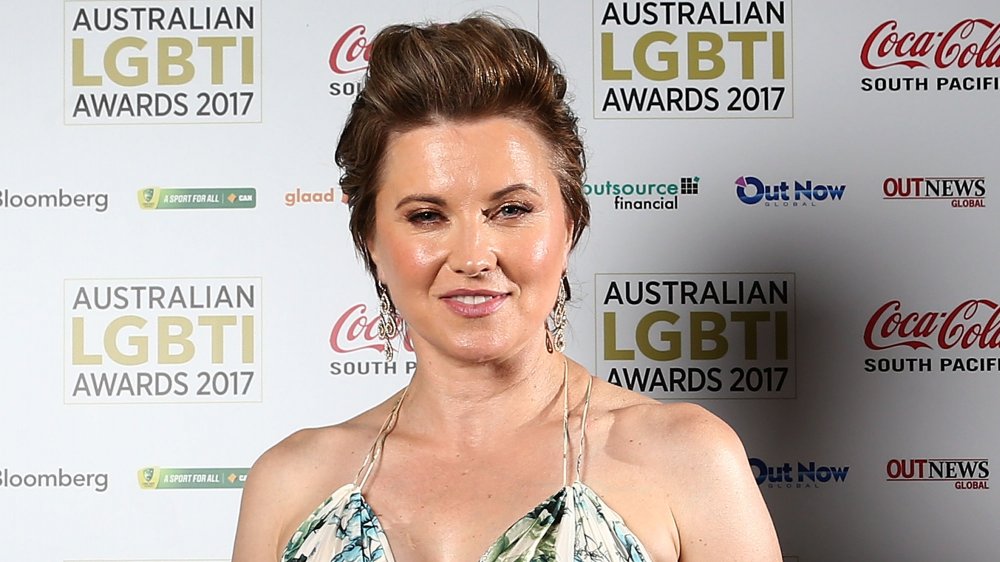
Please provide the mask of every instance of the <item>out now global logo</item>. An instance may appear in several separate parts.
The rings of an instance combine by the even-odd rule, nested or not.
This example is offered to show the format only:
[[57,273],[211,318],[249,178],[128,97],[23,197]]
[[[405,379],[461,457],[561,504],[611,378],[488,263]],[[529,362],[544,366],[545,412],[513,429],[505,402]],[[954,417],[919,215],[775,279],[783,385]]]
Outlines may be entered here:
[[817,464],[815,461],[790,463],[786,462],[776,465],[771,465],[759,458],[750,458],[749,462],[757,484],[761,486],[765,485],[770,488],[819,488],[826,484],[837,484],[842,483],[847,479],[850,466],[830,466]]
[[741,202],[748,205],[757,205],[761,203],[766,207],[815,207],[819,203],[837,202],[843,199],[846,189],[846,185],[833,182],[818,182],[811,179],[801,180],[781,180],[775,183],[768,183],[754,176],[746,175],[738,178],[735,183],[736,187],[736,195]]

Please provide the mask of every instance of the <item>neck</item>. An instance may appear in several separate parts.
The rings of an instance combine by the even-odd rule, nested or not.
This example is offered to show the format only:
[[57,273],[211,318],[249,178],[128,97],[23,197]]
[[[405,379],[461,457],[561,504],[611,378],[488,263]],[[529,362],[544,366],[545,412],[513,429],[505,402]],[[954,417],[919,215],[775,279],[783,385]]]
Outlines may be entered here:
[[474,447],[484,443],[495,442],[498,436],[505,436],[523,425],[562,417],[565,356],[559,353],[548,353],[542,345],[503,360],[470,363],[458,361],[435,353],[422,353],[421,346],[414,342],[418,363],[400,415],[401,424],[405,423],[407,430],[417,432],[424,436],[433,436],[434,440],[460,447]]

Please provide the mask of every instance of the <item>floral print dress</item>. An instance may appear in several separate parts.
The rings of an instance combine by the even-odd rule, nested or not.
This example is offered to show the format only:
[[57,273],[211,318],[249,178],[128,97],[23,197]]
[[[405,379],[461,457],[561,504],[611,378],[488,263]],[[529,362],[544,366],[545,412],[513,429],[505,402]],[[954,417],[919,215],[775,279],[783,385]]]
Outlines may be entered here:
[[[591,489],[578,478],[544,501],[507,529],[480,558],[480,562],[647,562],[651,560],[646,550],[617,514]],[[405,395],[405,390],[379,433],[359,473],[362,479],[342,486],[320,505],[298,528],[285,548],[282,562],[395,562],[388,540],[374,512],[362,494],[362,489],[379,457],[385,437],[395,424],[399,408]],[[564,384],[564,451],[568,451],[568,398]],[[581,426],[585,428],[591,388],[589,381]],[[581,449],[576,463],[579,476],[583,455],[581,434]],[[564,461],[564,479],[569,470]]]

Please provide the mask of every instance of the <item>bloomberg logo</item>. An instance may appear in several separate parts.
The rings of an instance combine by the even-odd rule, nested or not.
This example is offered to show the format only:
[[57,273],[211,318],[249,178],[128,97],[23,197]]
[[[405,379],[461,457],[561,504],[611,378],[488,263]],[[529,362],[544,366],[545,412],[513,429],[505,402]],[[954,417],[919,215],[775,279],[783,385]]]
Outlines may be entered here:
[[748,205],[756,205],[762,203],[766,207],[815,207],[819,203],[826,203],[842,200],[846,189],[845,184],[815,182],[811,179],[790,181],[782,180],[776,183],[769,184],[754,176],[741,176],[736,181],[736,195],[741,202]]
[[768,488],[819,488],[826,484],[837,484],[842,483],[847,479],[850,466],[831,466],[819,465],[814,461],[809,461],[808,464],[801,462],[792,463],[786,462],[779,465],[771,465],[759,458],[750,458],[749,462],[756,481],[759,486],[766,484]]

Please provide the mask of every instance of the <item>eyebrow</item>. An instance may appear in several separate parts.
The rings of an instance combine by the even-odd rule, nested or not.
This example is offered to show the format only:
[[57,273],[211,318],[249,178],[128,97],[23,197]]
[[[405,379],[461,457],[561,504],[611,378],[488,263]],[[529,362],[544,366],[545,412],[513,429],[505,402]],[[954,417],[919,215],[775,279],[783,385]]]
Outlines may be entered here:
[[[427,203],[443,207],[447,205],[443,197],[431,194],[423,194],[419,193],[406,196],[399,201],[395,207],[397,209],[413,202]],[[528,185],[523,183],[515,183],[501,189],[493,193],[490,197],[490,201],[497,201],[502,199],[513,193],[520,191],[526,191],[539,196],[539,191]]]

